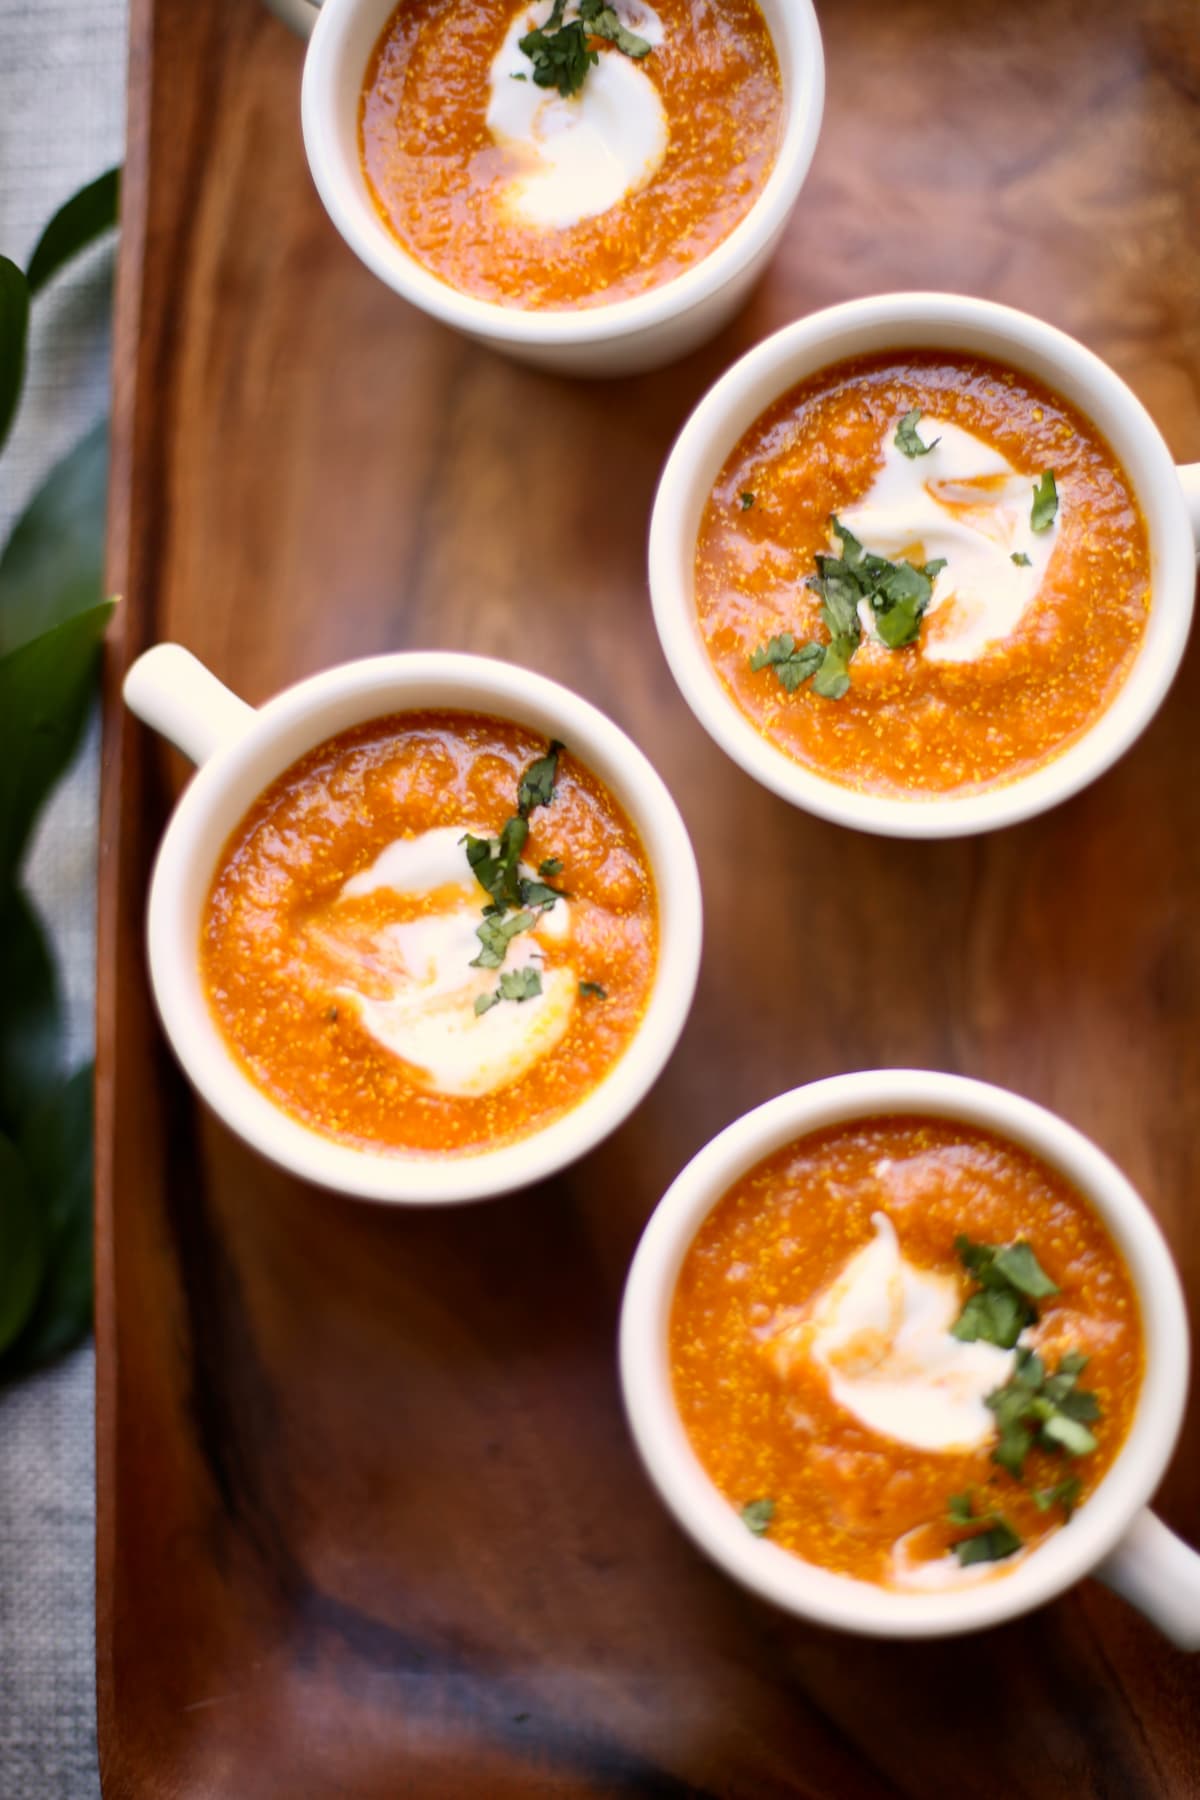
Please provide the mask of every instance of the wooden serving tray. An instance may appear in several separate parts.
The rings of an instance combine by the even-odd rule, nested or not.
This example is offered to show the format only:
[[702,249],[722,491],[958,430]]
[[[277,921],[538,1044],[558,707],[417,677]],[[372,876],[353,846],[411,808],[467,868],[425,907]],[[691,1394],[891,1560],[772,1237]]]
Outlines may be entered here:
[[[297,114],[302,47],[253,0],[135,0],[129,154],[121,252],[110,580],[125,597],[108,664],[101,889],[98,1194],[98,1648],[101,1754],[107,1800],[291,1800],[565,1796],[1194,1796],[1198,1789],[1200,1668],[1094,1585],[1009,1628],[939,1646],[860,1642],[799,1625],[748,1598],[700,1558],[660,1507],[635,1460],[618,1402],[613,1337],[625,1268],[649,1211],[684,1160],[737,1113],[795,1083],[858,1066],[907,1063],[963,1070],[1033,1094],[1091,1133],[1128,1170],[1166,1226],[1194,1305],[1200,1304],[1200,932],[1196,653],[1153,729],[1115,772],[1050,817],[984,840],[912,845],[851,835],[794,811],[750,782],[705,738],[680,699],[654,637],[643,568],[656,472],[689,408],[738,353],[796,314],[856,293],[921,285],[971,291],[1036,310],[1105,354],[1150,405],[1177,456],[1200,458],[1200,77],[1192,0],[1057,0],[971,7],[960,0],[830,0],[823,8],[830,83],[824,139],[781,255],[747,314],[713,347],[665,373],[611,386],[547,379],[475,349],[408,308],[360,268],[324,216],[304,169]],[[700,857],[709,919],[705,965],[690,1028],[657,1090],[618,1136],[560,1180],[494,1204],[417,1214],[339,1201],[284,1178],[234,1141],[193,1101],[153,1020],[143,956],[143,907],[154,848],[187,770],[121,711],[119,679],[136,652],[178,638],[253,702],[332,661],[409,646],[452,646],[528,662],[608,709],[648,752],[681,802]],[[1200,1539],[1200,1412],[1195,1405],[1160,1506],[1175,1529]]]

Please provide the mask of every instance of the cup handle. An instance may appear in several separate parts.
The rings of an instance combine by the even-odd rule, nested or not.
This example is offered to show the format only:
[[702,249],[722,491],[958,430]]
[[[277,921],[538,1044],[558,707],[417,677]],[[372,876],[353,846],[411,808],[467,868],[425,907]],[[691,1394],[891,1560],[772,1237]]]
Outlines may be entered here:
[[1093,1571],[1097,1578],[1137,1608],[1180,1649],[1187,1651],[1200,1651],[1200,1555],[1176,1535],[1149,1509],[1140,1511],[1112,1554]]
[[1188,464],[1178,465],[1178,473],[1197,545],[1197,554],[1200,555],[1200,462]]
[[202,765],[215,751],[243,734],[256,716],[255,710],[221,683],[196,657],[179,645],[167,643],[153,647],[134,662],[125,676],[122,693],[126,704],[135,715],[165,737],[195,764]]
[[310,34],[315,23],[321,0],[264,0],[271,11],[301,36],[307,38]]

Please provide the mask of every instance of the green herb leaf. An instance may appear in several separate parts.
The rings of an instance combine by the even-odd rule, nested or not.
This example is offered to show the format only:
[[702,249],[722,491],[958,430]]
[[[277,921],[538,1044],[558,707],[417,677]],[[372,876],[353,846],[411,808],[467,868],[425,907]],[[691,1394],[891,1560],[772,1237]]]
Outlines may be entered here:
[[739,496],[741,508],[743,511],[751,508],[754,504],[756,496],[752,491],[742,491]]
[[1016,1553],[1021,1547],[1022,1541],[1019,1535],[1007,1521],[993,1514],[994,1521],[987,1530],[956,1543],[953,1548],[961,1566],[965,1567],[980,1563],[1002,1560]]
[[1077,1506],[1082,1485],[1078,1477],[1070,1477],[1052,1487],[1033,1491],[1033,1499],[1038,1509],[1043,1512],[1049,1511],[1056,1505],[1061,1505],[1069,1519]]
[[499,968],[504,963],[509,945],[513,937],[526,930],[536,923],[537,916],[533,911],[523,910],[516,913],[499,916],[494,914],[485,918],[475,932],[482,949],[469,966],[490,969]]
[[565,747],[559,740],[552,740],[546,754],[529,765],[520,781],[518,792],[518,810],[522,819],[526,819],[531,811],[538,807],[548,807],[553,801],[558,758]]
[[1089,1454],[1097,1448],[1097,1440],[1087,1427],[1064,1412],[1056,1410],[1041,1425],[1041,1437],[1046,1442],[1059,1445],[1070,1455],[1076,1457]]
[[825,649],[821,664],[813,677],[812,684],[814,691],[823,697],[833,700],[840,700],[850,687],[849,664],[858,643],[846,637],[835,638]]
[[115,166],[81,189],[61,206],[46,226],[31,257],[27,274],[30,295],[36,294],[63,266],[100,237],[115,228],[118,215],[121,169]]
[[563,891],[554,888],[539,880],[522,879],[520,883],[520,892],[522,905],[547,910],[553,907],[557,900],[567,898]]
[[649,41],[627,29],[607,0],[580,0],[579,13],[590,34],[612,42],[626,55],[635,60],[640,60],[649,55],[652,47]]
[[1019,1240],[1012,1245],[995,1250],[992,1266],[992,1275],[999,1275],[1010,1285],[1030,1298],[1036,1299],[1055,1295],[1060,1291],[1058,1286],[1044,1273],[1028,1241]]
[[5,1358],[7,1369],[29,1370],[68,1350],[86,1334],[91,1324],[93,1291],[92,1225],[93,1068],[90,1062],[59,1087],[32,1116],[21,1136],[20,1147],[47,1230],[45,1270],[36,1301],[27,1322]]
[[7,439],[17,408],[23,383],[30,297],[26,277],[18,267],[6,257],[0,256],[0,449]]
[[521,904],[519,866],[520,857],[528,832],[528,824],[522,816],[515,815],[506,822],[498,839],[484,839],[467,834],[464,838],[468,863],[480,884],[490,896],[494,907],[499,913]]
[[1013,552],[1010,559],[1015,565],[1022,567],[1032,567],[1030,556],[1023,552]]
[[543,860],[538,869],[539,876],[551,878],[561,874],[564,866],[561,860],[556,857],[550,857]]
[[106,417],[54,466],[17,521],[0,558],[0,656],[9,652],[103,600],[103,554],[108,462],[108,422]]
[[922,443],[916,431],[922,415],[921,409],[913,408],[903,416],[898,425],[894,438],[895,445],[909,459],[927,455],[941,441],[938,437],[929,444]]
[[767,1532],[775,1510],[775,1502],[768,1498],[759,1498],[749,1502],[740,1510],[740,1517],[749,1530],[756,1536],[762,1536]]
[[603,1000],[607,998],[607,993],[604,987],[593,981],[581,980],[578,985],[578,991],[580,996],[597,998]]
[[910,563],[903,563],[892,567],[882,579],[871,598],[877,632],[888,648],[897,649],[914,641],[918,635],[922,617],[932,597],[932,579],[924,569],[918,569]]
[[0,1351],[6,1350],[25,1326],[33,1311],[44,1272],[47,1249],[45,1219],[24,1160],[10,1139],[0,1134]]
[[947,1504],[947,1517],[956,1524],[966,1524],[974,1521],[974,1498],[972,1489],[950,1497]]
[[580,90],[591,67],[598,63],[598,53],[589,46],[587,29],[580,18],[564,26],[565,0],[554,0],[554,5],[545,25],[526,34],[519,41],[519,48],[532,62],[534,83],[541,87],[555,87],[563,98],[568,98]]
[[71,759],[92,699],[100,644],[114,605],[106,602],[77,615],[0,658],[0,868],[16,868],[33,822],[46,796]]
[[1040,533],[1048,530],[1056,518],[1058,507],[1058,498],[1054,470],[1046,470],[1033,489],[1033,499],[1031,511],[1031,527],[1034,532]]
[[1025,1325],[1030,1322],[1029,1309],[1017,1294],[1005,1289],[985,1289],[969,1296],[951,1329],[951,1335],[963,1342],[984,1341],[1005,1349],[1012,1348]]
[[500,996],[497,990],[477,995],[474,1002],[474,1010],[476,1017],[481,1016],[500,1003]]
[[58,982],[54,962],[35,909],[19,890],[11,888],[0,902],[0,990],[5,996],[0,1012],[0,1128],[15,1135],[19,1125],[57,1085],[62,1062],[63,1024]]
[[827,652],[825,647],[812,642],[797,648],[794,637],[788,632],[768,640],[766,645],[755,650],[750,657],[750,667],[754,672],[766,667],[773,667],[780,682],[788,692],[793,692],[820,668]]
[[519,969],[502,972],[499,981],[499,992],[501,999],[508,1001],[523,1002],[542,993],[542,984],[539,970],[530,964]]

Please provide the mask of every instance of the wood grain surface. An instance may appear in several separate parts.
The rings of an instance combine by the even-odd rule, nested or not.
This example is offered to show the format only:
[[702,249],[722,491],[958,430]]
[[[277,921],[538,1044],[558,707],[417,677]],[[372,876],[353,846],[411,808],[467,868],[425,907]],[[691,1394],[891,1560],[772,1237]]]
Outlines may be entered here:
[[[705,738],[677,694],[650,623],[643,550],[656,473],[689,408],[737,354],[794,315],[846,296],[908,286],[960,289],[1030,308],[1081,337],[1132,382],[1180,458],[1200,458],[1200,57],[1193,0],[824,0],[829,85],[824,138],[781,254],[745,315],[710,349],[661,374],[611,386],[555,381],[478,351],[410,310],[359,267],[321,211],[304,166],[297,113],[302,47],[253,0],[134,0],[130,138],[119,290],[110,581],[125,597],[108,663],[102,853],[98,1188],[99,1688],[106,1800],[286,1800],[643,1795],[1184,1800],[1200,1791],[1200,1670],[1109,1594],[1089,1584],[1027,1620],[966,1641],[903,1646],[857,1641],[798,1625],[740,1593],[692,1550],[648,1489],[620,1415],[613,1340],[623,1276],[644,1220],[682,1162],[737,1113],[792,1084],[855,1067],[906,1062],[962,1070],[1030,1093],[1094,1135],[1138,1183],[1167,1230],[1194,1306],[1200,1305],[1200,868],[1197,650],[1155,726],[1113,774],[1052,816],[992,838],[936,845],[869,840],[802,816],[751,783]],[[691,1025],[659,1087],[620,1133],[564,1178],[499,1203],[419,1216],[342,1202],[287,1180],[233,1141],[191,1098],[153,1021],[142,948],[143,909],[154,847],[187,770],[120,710],[119,679],[134,654],[162,637],[183,641],[251,701],[336,660],[405,646],[455,646],[528,662],[601,704],[643,745],[677,796],[697,845],[708,911],[708,949]],[[1200,1408],[1195,1404],[1159,1506],[1173,1527],[1200,1541]]]

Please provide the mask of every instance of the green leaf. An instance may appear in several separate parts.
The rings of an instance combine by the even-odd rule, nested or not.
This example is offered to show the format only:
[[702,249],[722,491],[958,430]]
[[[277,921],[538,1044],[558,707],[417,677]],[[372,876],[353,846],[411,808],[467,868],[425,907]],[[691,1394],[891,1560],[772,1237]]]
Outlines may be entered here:
[[536,923],[537,914],[524,910],[504,917],[486,917],[475,932],[482,947],[469,966],[487,969],[500,968],[505,960],[509,944],[513,938]]
[[31,295],[37,293],[64,265],[101,236],[115,228],[117,224],[121,170],[117,167],[109,170],[80,190],[62,205],[45,228],[30,260],[27,278]]
[[962,1567],[980,1563],[1002,1560],[1012,1555],[1021,1548],[1022,1542],[1021,1538],[1008,1522],[1001,1517],[993,1515],[994,1521],[988,1530],[954,1544],[954,1550]]
[[44,799],[71,759],[92,697],[101,641],[114,607],[108,600],[73,617],[0,659],[0,869],[14,870],[18,866],[29,832]]
[[984,1289],[969,1296],[951,1330],[951,1335],[963,1342],[984,1341],[1005,1349],[1012,1348],[1029,1318],[1029,1310],[1018,1295],[1006,1289]]
[[1097,1448],[1097,1440],[1085,1425],[1061,1411],[1056,1411],[1041,1425],[1041,1436],[1043,1440],[1060,1446],[1072,1456],[1088,1455]]
[[564,26],[562,21],[566,0],[556,0],[551,13],[544,26],[525,34],[519,41],[519,47],[533,64],[533,80],[539,87],[555,87],[563,98],[567,98],[580,90],[591,66],[598,62],[598,53],[589,47],[587,30],[579,18]]
[[542,993],[542,984],[539,970],[535,966],[527,965],[519,969],[503,972],[499,979],[499,992],[501,1000],[523,1002]]
[[916,431],[922,415],[921,409],[913,408],[903,416],[898,425],[894,438],[895,445],[909,459],[927,455],[941,441],[938,437],[929,444],[922,443]]
[[1033,1299],[1051,1296],[1059,1292],[1058,1286],[1045,1274],[1028,1242],[1021,1240],[1013,1244],[996,1250],[992,1267],[1014,1288]]
[[563,891],[554,888],[539,880],[523,879],[520,884],[521,901],[524,906],[548,910],[553,907],[557,900],[568,898]]
[[850,688],[848,666],[857,644],[852,646],[847,638],[837,638],[825,648],[821,664],[813,678],[812,684],[814,691],[823,697],[833,700],[840,700]]
[[0,256],[0,450],[8,437],[17,408],[23,384],[30,295],[26,278],[20,269],[6,257]]
[[932,580],[925,571],[906,562],[892,567],[882,579],[871,598],[877,633],[889,648],[898,649],[914,641],[918,635],[922,617],[932,597]]
[[768,1498],[759,1498],[749,1502],[740,1510],[740,1516],[743,1522],[754,1535],[761,1536],[766,1533],[772,1520],[775,1509],[775,1502]]
[[594,997],[604,1001],[607,997],[606,989],[601,985],[591,980],[581,980],[578,985],[579,995],[585,997]]
[[0,1134],[0,1353],[8,1348],[28,1322],[34,1308],[44,1272],[47,1246],[45,1223],[26,1164],[10,1139]]
[[529,765],[521,779],[518,790],[518,810],[523,820],[536,807],[547,807],[553,802],[558,758],[565,747],[559,740],[552,740],[546,754]]
[[797,648],[793,635],[788,632],[768,640],[767,644],[756,649],[749,658],[751,670],[756,672],[767,667],[773,668],[780,682],[788,692],[793,692],[820,668],[827,652],[825,647],[812,642]]
[[550,857],[543,860],[538,869],[538,876],[552,878],[562,873],[564,865],[558,857]]
[[506,823],[498,839],[484,839],[467,834],[464,839],[467,860],[479,883],[490,896],[495,909],[502,913],[509,907],[520,906],[519,860],[528,832],[528,825],[524,818],[514,815]]
[[500,1003],[500,995],[497,991],[477,995],[474,1002],[474,1010],[476,1017],[481,1016]]
[[93,1299],[93,1067],[88,1063],[63,1084],[33,1116],[21,1137],[21,1150],[49,1231],[45,1274],[32,1314],[9,1354],[9,1366],[29,1370],[72,1348],[90,1329]]
[[0,1012],[0,1128],[14,1134],[20,1124],[58,1082],[62,1064],[63,1024],[56,968],[37,915],[24,893],[10,888],[0,901],[0,992],[4,997]]
[[18,520],[0,559],[0,655],[6,654],[97,603],[103,596],[103,555],[108,462],[108,420],[104,419],[55,465]]
[[947,1505],[947,1517],[956,1524],[966,1524],[974,1521],[974,1499],[972,1489],[965,1492],[950,1496]]
[[755,494],[751,491],[742,491],[739,496],[741,508],[744,511],[749,509],[754,505],[755,499]]
[[1025,552],[1013,552],[1010,559],[1015,565],[1022,567],[1032,567],[1031,559]]
[[1033,487],[1033,499],[1031,511],[1031,527],[1034,532],[1041,533],[1049,529],[1057,515],[1058,499],[1054,470],[1045,470],[1039,482]]
[[641,60],[650,54],[652,46],[649,42],[626,28],[613,8],[603,0],[580,0],[579,14],[591,34],[612,42],[626,55],[635,60]]
[[1049,1488],[1034,1491],[1033,1498],[1038,1510],[1045,1512],[1050,1510],[1056,1505],[1061,1505],[1069,1519],[1078,1505],[1082,1485],[1078,1477],[1071,1477]]

